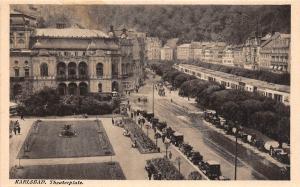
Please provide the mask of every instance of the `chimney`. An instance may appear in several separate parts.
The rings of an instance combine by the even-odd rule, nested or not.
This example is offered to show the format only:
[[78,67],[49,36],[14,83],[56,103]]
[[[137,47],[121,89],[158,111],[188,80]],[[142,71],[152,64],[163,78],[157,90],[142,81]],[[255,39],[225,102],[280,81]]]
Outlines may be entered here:
[[115,37],[115,34],[114,29],[112,25],[110,25],[110,29],[108,35],[111,37]]
[[122,34],[125,34],[126,36],[127,32],[126,28],[123,28],[122,30]]
[[124,27],[122,30],[121,38],[127,38],[128,34],[127,36],[127,31]]

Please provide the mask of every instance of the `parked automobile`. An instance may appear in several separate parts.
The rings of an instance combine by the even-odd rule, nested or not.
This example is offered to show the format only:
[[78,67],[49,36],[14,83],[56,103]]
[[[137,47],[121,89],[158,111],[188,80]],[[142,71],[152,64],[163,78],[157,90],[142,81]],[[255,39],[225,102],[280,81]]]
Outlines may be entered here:
[[175,132],[171,127],[167,127],[166,130],[166,137],[170,139],[171,139],[171,138]]
[[191,151],[191,153],[190,153],[188,158],[193,164],[197,165],[201,162],[203,161],[203,156],[197,151]]
[[271,156],[272,156],[279,161],[284,163],[289,164],[289,157],[287,152],[286,152],[281,148],[274,148],[273,152]]
[[145,117],[147,121],[151,121],[151,120],[154,116],[154,114],[152,113],[147,113],[147,112],[143,115],[144,119]]
[[210,160],[204,163],[204,172],[208,177],[209,179],[214,180],[219,179],[219,178],[221,175],[221,168],[219,163],[213,160]]
[[163,129],[167,127],[167,123],[165,122],[158,122],[156,125],[157,129],[160,131],[164,130]]
[[207,122],[212,122],[214,116],[215,118],[216,114],[216,111],[212,110],[205,110],[204,113],[204,120],[209,121]]
[[178,146],[182,144],[184,140],[184,135],[182,133],[178,132],[175,131],[171,136],[170,140],[172,141],[170,142],[176,146]]
[[180,148],[179,148],[181,152],[185,155],[188,155],[190,151],[191,152],[193,148],[191,145],[190,145],[186,143],[182,143],[184,144],[181,144]]

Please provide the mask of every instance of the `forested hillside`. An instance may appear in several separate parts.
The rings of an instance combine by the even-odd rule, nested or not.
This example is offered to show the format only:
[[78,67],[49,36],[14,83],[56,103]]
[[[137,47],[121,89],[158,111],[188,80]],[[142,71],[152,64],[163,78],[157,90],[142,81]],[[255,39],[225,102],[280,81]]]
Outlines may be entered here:
[[[131,28],[135,28],[139,31],[147,32],[151,36],[157,36],[164,40],[173,37],[179,37],[181,42],[194,40],[199,41],[203,40],[224,41],[230,43],[241,43],[253,31],[258,31],[263,34],[268,32],[275,31],[286,33],[290,33],[290,6],[227,6],[221,5],[215,6],[201,5],[188,5],[182,6],[174,5],[162,6],[152,5],[144,6],[128,5],[82,6],[56,6],[43,5],[37,6],[41,13],[40,26],[44,27],[53,26],[58,21],[64,21],[70,24],[78,23],[85,27],[106,30],[113,24],[116,29],[121,25],[126,25]],[[18,5],[18,8],[25,8],[21,5]]]

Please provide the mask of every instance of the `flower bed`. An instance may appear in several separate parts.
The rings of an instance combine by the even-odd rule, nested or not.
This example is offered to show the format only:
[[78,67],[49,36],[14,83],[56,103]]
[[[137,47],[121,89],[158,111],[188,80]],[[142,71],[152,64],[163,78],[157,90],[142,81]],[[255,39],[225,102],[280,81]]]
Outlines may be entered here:
[[184,178],[183,176],[177,169],[168,159],[164,158],[153,158],[155,159],[147,160],[147,165],[150,166],[151,169],[154,175],[154,180],[159,173],[160,173],[162,181],[163,180],[184,180]]
[[128,130],[130,133],[130,137],[132,141],[136,141],[138,148],[141,153],[152,153],[159,152],[155,144],[154,143],[143,131],[134,121],[130,119],[126,119],[125,122],[124,128]]

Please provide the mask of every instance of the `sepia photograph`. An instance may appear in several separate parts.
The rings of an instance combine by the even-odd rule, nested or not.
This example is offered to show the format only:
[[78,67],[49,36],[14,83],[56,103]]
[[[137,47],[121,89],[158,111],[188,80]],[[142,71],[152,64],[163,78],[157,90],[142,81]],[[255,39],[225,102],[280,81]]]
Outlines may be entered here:
[[238,180],[275,180],[290,181],[291,145],[290,135],[291,97],[291,4],[261,5],[180,5],[138,4],[134,5],[112,4],[9,4],[9,11],[9,86],[9,118],[7,131],[9,148],[9,179],[84,180]]

